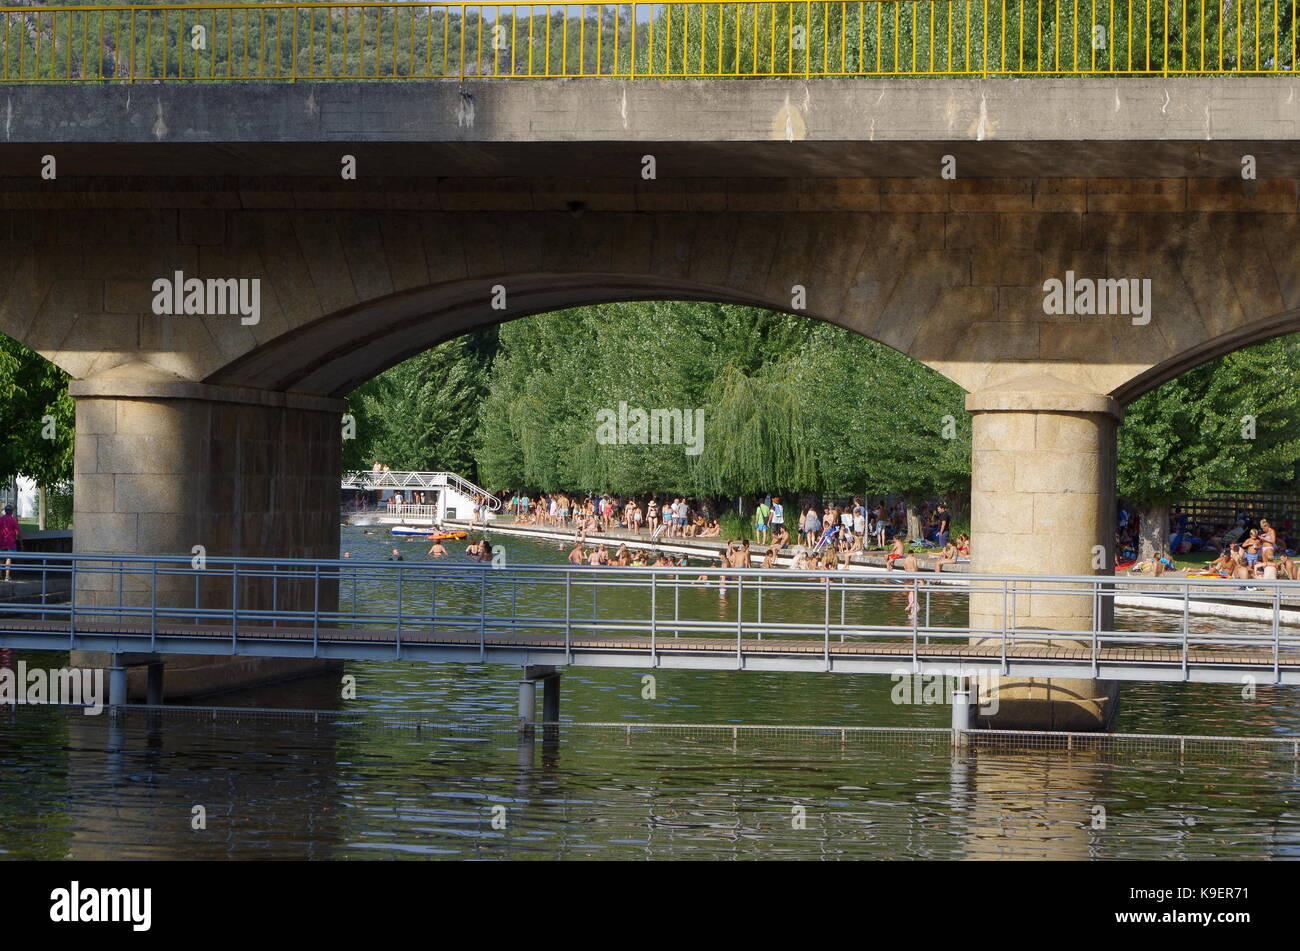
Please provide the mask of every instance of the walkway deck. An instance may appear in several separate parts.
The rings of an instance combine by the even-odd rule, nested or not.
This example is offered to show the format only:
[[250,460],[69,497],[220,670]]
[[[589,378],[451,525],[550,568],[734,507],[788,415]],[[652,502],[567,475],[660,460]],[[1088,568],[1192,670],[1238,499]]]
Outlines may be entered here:
[[915,642],[875,637],[843,641],[814,639],[685,637],[620,634],[618,622],[600,622],[604,634],[564,633],[564,621],[529,620],[530,626],[555,626],[555,633],[496,632],[486,629],[501,622],[487,624],[482,632],[463,629],[437,632],[360,628],[288,626],[240,626],[237,632],[219,626],[167,623],[79,622],[71,635],[66,621],[10,619],[4,620],[0,648],[102,651],[121,654],[180,654],[309,657],[360,660],[394,659],[435,663],[453,662],[715,670],[763,670],[793,672],[896,673],[901,670],[950,674],[955,670],[1032,677],[1090,677],[1119,680],[1241,683],[1244,674],[1258,675],[1261,681],[1300,684],[1300,650],[1273,655],[1272,651],[1208,648],[1172,649],[1153,645],[1077,647],[1049,643],[1027,644],[928,642],[920,634]]

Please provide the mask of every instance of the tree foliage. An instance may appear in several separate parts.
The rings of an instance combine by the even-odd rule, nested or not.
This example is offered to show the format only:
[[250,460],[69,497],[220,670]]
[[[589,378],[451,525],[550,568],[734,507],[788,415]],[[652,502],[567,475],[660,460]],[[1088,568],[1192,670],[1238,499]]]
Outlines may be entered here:
[[1291,336],[1243,349],[1186,372],[1131,403],[1118,433],[1118,479],[1120,495],[1147,507],[1201,496],[1212,490],[1268,490],[1294,486],[1300,460],[1300,395],[1293,384],[1300,366],[1300,337]]
[[67,390],[68,377],[63,371],[36,353],[7,337],[0,335],[0,434],[0,482],[8,482],[18,476],[29,477],[42,486],[53,486],[72,478],[75,427],[75,405]]
[[344,441],[344,468],[367,469],[378,458],[395,470],[452,471],[474,480],[478,476],[475,456],[479,405],[486,391],[488,372],[496,352],[496,328],[485,329],[455,339],[404,362],[367,382],[349,396],[349,411],[356,419],[357,438]]

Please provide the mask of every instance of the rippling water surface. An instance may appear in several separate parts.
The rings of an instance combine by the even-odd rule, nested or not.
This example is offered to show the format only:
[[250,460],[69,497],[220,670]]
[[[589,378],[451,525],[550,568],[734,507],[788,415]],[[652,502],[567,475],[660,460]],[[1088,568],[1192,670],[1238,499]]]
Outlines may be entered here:
[[[22,707],[0,712],[0,858],[356,858],[377,857],[578,858],[1262,858],[1300,855],[1300,809],[1295,758],[1252,748],[1233,753],[973,750],[954,754],[944,733],[809,733],[567,726],[556,736],[521,743],[511,730],[519,671],[506,667],[356,663],[345,671],[357,678],[357,700],[341,701],[338,677],[319,678],[216,698],[231,709],[216,715],[196,709],[90,717],[60,709]],[[947,706],[894,705],[885,677],[656,671],[654,698],[645,697],[644,670],[574,668],[563,674],[562,717],[565,721],[640,724],[811,724],[837,726],[946,727]],[[1260,687],[1253,701],[1229,686],[1124,684],[1118,732],[1270,736],[1300,735],[1300,696],[1295,689]],[[420,730],[406,717],[268,715],[269,708],[427,713]],[[391,541],[345,528],[344,547],[356,557],[378,557]],[[561,547],[511,541],[513,561],[562,561]],[[717,591],[702,590],[683,616],[716,609]],[[1125,613],[1126,623],[1168,623],[1166,616]],[[207,831],[190,829],[195,805],[207,810]],[[28,654],[29,663],[59,667],[60,655]],[[417,543],[404,544],[409,558],[420,558]]]

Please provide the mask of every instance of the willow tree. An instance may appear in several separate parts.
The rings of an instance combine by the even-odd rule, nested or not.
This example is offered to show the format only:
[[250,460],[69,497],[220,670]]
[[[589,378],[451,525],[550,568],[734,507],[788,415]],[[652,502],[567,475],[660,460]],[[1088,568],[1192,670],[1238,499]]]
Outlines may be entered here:
[[710,494],[760,494],[770,492],[800,492],[821,490],[816,456],[805,411],[805,396],[796,377],[780,372],[779,367],[769,367],[752,376],[733,366],[723,367],[710,390],[710,413],[706,425],[706,437],[697,475],[698,483]]

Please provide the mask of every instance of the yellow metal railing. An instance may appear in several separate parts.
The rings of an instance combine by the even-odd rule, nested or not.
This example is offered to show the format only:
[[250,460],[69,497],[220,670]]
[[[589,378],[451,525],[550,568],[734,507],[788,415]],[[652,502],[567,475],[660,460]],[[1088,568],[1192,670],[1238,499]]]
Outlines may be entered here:
[[243,3],[29,6],[0,8],[3,25],[0,76],[6,82],[290,80],[571,77],[696,78],[937,76],[1224,75],[1292,73],[1297,59],[1297,0],[799,0],[686,0],[674,2],[562,4],[478,3]]

